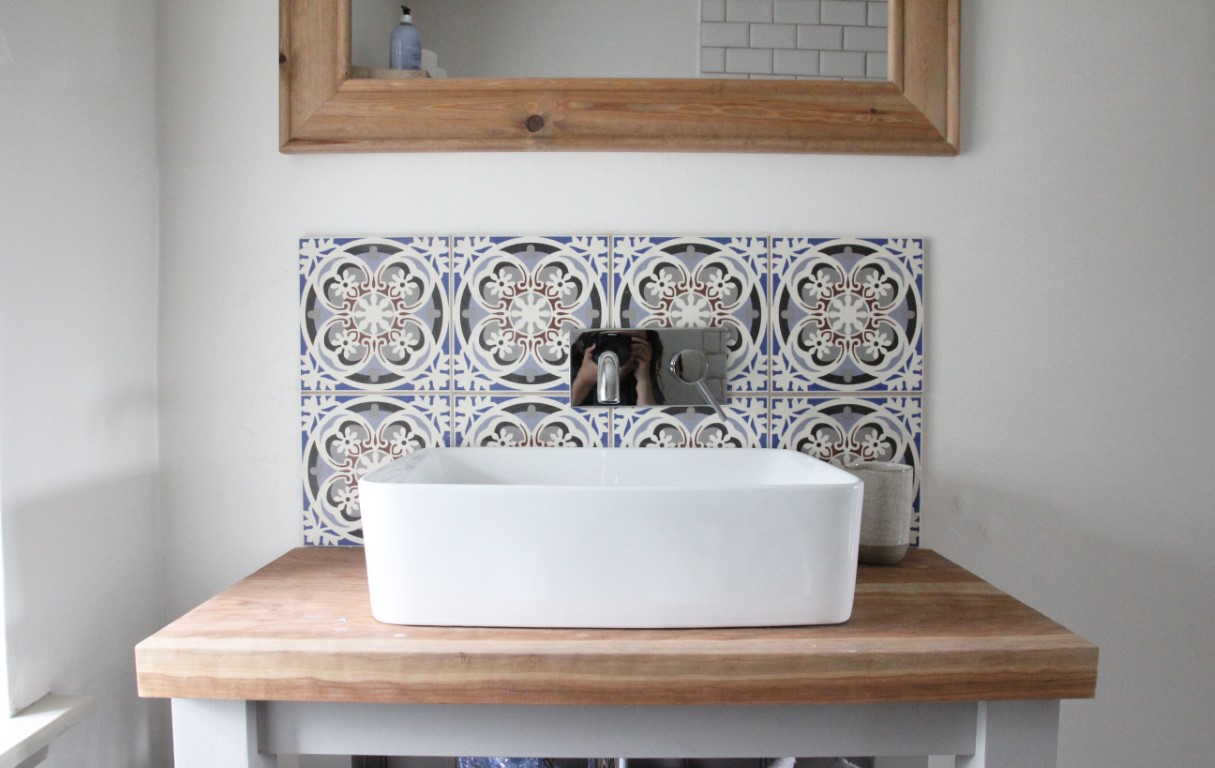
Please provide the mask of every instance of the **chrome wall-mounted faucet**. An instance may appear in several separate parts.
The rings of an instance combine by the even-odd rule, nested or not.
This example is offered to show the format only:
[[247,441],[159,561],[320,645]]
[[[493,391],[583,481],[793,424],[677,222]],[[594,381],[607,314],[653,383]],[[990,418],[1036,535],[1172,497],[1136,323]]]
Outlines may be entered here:
[[727,357],[733,331],[728,328],[605,328],[572,330],[570,341],[570,402],[575,407],[668,405],[710,405],[724,422],[728,418],[722,406],[726,398]]
[[596,390],[598,403],[605,406],[620,405],[619,359],[617,352],[613,350],[608,350],[600,354],[597,360],[597,377]]

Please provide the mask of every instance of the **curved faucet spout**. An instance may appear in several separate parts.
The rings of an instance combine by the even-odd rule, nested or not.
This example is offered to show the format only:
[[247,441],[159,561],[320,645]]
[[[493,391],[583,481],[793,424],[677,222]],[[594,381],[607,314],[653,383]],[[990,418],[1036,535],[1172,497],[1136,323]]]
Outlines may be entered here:
[[620,405],[619,359],[615,352],[610,350],[602,352],[597,362],[598,367],[597,382],[597,400],[600,405]]

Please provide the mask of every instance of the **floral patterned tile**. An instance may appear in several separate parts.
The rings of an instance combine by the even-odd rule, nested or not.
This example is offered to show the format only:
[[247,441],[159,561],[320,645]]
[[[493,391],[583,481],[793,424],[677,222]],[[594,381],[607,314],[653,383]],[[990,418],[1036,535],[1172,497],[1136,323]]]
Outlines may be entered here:
[[767,390],[769,343],[767,291],[768,279],[768,239],[760,237],[694,238],[615,237],[613,245],[614,293],[612,323],[627,327],[674,327],[725,326],[734,330],[730,346],[729,387],[734,392],[758,392]]
[[450,387],[450,346],[447,331],[450,313],[448,305],[449,248],[447,238],[406,238],[302,240],[300,244],[301,342],[301,387],[303,391],[442,390]]
[[358,479],[373,469],[418,449],[450,444],[450,398],[445,396],[336,395],[305,395],[301,399],[303,458],[304,531],[306,545],[362,545],[362,529],[357,487]]
[[906,464],[914,467],[915,485],[914,515],[912,525],[912,544],[918,544],[920,500],[921,455],[922,402],[920,397],[829,397],[825,398],[775,398],[772,404],[772,447],[797,450],[820,459],[840,463],[856,459]]
[[896,391],[915,392],[923,390],[923,249],[921,240],[891,240],[775,238],[772,245],[773,298],[772,303],[773,352],[772,359],[772,391],[871,392]]
[[455,369],[454,384],[457,391],[505,391],[540,392],[568,387],[569,330],[573,328],[602,326],[607,314],[608,241],[601,237],[521,238],[461,237],[453,241]]
[[[919,240],[775,238],[717,238],[587,237],[315,238],[300,242],[302,436],[306,543],[362,544],[356,480],[366,471],[418,448],[436,445],[713,446],[785,447],[826,459],[898,460],[916,467],[918,532],[921,402],[923,387],[923,249]],[[706,407],[583,409],[568,405],[569,329],[610,326],[643,327],[716,325],[731,328],[725,425]]]
[[729,400],[724,406],[728,419],[724,424],[709,406],[624,408],[613,409],[613,429],[616,447],[659,447],[682,448],[711,447],[739,447],[760,448],[769,446],[768,415],[768,401],[763,398],[736,397]]
[[610,446],[608,414],[605,409],[571,409],[567,400],[535,396],[455,396],[454,403],[455,445],[463,446],[601,447]]

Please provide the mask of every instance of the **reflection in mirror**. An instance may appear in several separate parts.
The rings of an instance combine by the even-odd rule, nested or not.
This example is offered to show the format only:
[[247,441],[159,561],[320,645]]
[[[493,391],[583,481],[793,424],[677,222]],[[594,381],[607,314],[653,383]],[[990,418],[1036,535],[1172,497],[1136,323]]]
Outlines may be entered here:
[[[419,0],[409,4],[429,55],[426,65],[432,76],[475,77],[569,77],[841,80],[845,79],[887,80],[887,0],[613,0]],[[387,66],[388,37],[400,18],[400,3],[389,0],[352,0],[352,65],[379,69]]]

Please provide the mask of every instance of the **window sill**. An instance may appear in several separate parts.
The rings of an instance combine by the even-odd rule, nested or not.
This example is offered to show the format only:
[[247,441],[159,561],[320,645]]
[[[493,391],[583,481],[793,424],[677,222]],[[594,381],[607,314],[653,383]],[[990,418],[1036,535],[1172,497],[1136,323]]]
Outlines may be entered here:
[[30,768],[45,759],[48,746],[54,739],[94,710],[95,703],[92,697],[79,697],[47,695],[36,703],[7,719],[0,718],[0,768]]

